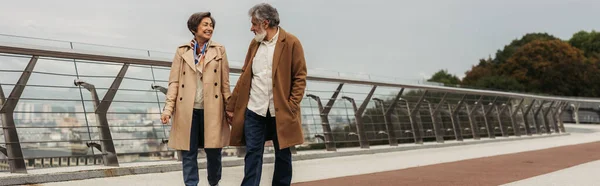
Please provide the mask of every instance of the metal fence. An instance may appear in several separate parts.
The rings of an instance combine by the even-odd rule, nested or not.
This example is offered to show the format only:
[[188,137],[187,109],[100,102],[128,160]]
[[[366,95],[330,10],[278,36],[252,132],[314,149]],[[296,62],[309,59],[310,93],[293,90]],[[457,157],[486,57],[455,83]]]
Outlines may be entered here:
[[[105,52],[91,52],[70,48],[59,48],[8,44],[0,46],[0,121],[3,129],[0,133],[0,170],[22,173],[35,168],[102,164],[115,167],[124,162],[171,160],[177,159],[176,152],[166,147],[170,126],[160,124],[160,113],[163,107],[170,64],[168,59],[140,55],[133,57]],[[387,145],[396,146],[400,143],[412,143],[421,144],[428,141],[442,143],[447,140],[477,139],[565,132],[562,121],[573,117],[577,112],[581,103],[597,106],[600,101],[593,99],[565,98],[427,85],[400,84],[393,80],[369,80],[311,75],[310,70],[306,94],[301,104],[302,126],[306,143],[295,147],[298,150],[321,149],[332,151],[345,147],[356,147],[367,148],[371,145]],[[240,156],[244,151],[234,148],[226,148],[223,152],[225,156]],[[236,83],[240,69],[232,68],[231,85]]]

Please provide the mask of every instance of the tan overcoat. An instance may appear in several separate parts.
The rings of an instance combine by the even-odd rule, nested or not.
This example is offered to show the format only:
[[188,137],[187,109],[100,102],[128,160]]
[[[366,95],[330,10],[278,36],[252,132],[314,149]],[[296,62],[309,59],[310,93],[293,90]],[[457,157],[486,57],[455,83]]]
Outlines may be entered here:
[[[230,127],[225,118],[225,107],[230,96],[229,69],[229,65],[225,49],[223,46],[213,41],[209,41],[209,46],[205,53],[203,73],[204,123],[204,134],[205,148],[221,148],[229,144],[230,135]],[[189,43],[179,46],[172,63],[169,79],[168,91],[163,115],[172,115],[172,126],[169,138],[169,147],[178,150],[189,150],[192,117],[196,91],[197,79],[197,69],[195,66],[193,50]]]

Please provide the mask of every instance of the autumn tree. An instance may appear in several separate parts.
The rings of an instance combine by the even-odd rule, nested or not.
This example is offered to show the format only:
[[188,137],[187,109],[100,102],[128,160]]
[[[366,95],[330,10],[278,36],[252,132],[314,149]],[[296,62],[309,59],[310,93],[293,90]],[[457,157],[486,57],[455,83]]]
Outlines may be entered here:
[[522,91],[523,86],[511,77],[505,74],[501,74],[498,70],[502,64],[504,64],[517,51],[522,47],[533,41],[540,41],[559,40],[555,37],[546,33],[530,33],[523,36],[522,38],[513,40],[510,44],[505,46],[502,50],[498,50],[494,59],[490,58],[486,59],[480,59],[479,65],[472,66],[471,70],[467,71],[462,81],[462,84],[468,87],[488,89],[494,89],[510,91]]
[[545,33],[530,33],[525,35],[522,38],[513,40],[510,44],[505,46],[502,50],[498,50],[496,53],[495,59],[492,61],[497,64],[502,64],[506,62],[511,56],[523,46],[533,41],[543,41],[554,40],[558,40],[560,39],[552,35]]
[[583,89],[592,88],[593,74],[598,72],[596,67],[586,62],[583,52],[567,43],[559,40],[537,40],[523,46],[516,51],[505,63],[501,65],[499,70],[500,74],[506,75],[515,78],[516,81],[524,86],[525,90],[529,92],[546,93],[554,95],[573,96],[586,96]]

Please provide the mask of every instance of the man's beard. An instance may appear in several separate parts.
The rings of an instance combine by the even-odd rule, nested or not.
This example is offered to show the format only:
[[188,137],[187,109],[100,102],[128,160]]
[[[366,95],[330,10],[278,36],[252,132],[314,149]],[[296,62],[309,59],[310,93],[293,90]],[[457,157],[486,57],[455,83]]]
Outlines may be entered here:
[[258,42],[260,42],[264,40],[267,34],[266,30],[263,28],[261,28],[260,31],[260,33],[255,33],[255,35],[254,40]]

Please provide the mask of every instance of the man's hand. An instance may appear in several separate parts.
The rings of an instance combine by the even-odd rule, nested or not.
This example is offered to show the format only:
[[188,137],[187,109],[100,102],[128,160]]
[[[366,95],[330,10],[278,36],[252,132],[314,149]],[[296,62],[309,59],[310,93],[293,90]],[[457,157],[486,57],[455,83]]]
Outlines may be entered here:
[[226,112],[226,116],[227,122],[231,125],[233,121],[233,112],[227,111]]
[[172,116],[167,115],[163,115],[162,114],[161,119],[162,124],[167,124],[169,121],[171,117]]

